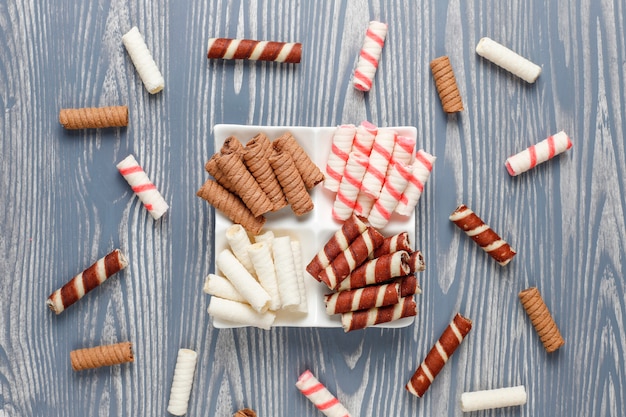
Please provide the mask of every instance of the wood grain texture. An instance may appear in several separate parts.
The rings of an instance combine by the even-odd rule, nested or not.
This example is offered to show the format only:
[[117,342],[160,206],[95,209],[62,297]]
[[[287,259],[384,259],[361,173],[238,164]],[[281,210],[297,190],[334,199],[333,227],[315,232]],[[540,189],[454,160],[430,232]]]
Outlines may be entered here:
[[[478,415],[626,415],[626,157],[623,103],[626,98],[626,14],[623,2],[610,0],[410,1],[153,1],[40,2],[11,0],[0,3],[0,224],[0,416],[165,415],[178,348],[197,349],[199,360],[188,415],[229,416],[244,406],[270,416],[316,416],[320,414],[294,387],[298,375],[309,367],[355,416],[462,415],[458,403],[462,392],[524,384],[529,395],[528,405]],[[206,312],[209,298],[201,292],[204,277],[213,270],[213,212],[194,193],[207,177],[202,165],[213,152],[212,127],[217,123],[323,126],[367,120],[381,126],[412,125],[418,128],[418,146],[439,157],[417,209],[416,246],[424,252],[428,270],[419,276],[422,288],[415,325],[402,329],[370,329],[345,335],[340,329],[215,330]],[[56,318],[44,305],[48,294],[116,246],[129,257],[129,267]],[[230,37],[303,42],[303,59],[300,65],[205,59],[208,37]],[[474,328],[422,399],[414,398],[402,388],[457,311],[474,320]],[[458,203],[465,203],[519,252],[510,265],[502,269],[447,219]],[[350,81],[369,19],[389,22],[390,29],[372,90],[366,94],[354,89]],[[557,352],[547,356],[516,295],[529,286],[538,286],[567,343]],[[161,220],[154,222],[114,167],[129,153],[133,153],[172,208]],[[57,122],[60,108],[129,105],[128,128],[67,132]],[[570,151],[520,176],[511,179],[504,168],[505,158],[563,129],[575,144]],[[486,35],[542,66],[543,72],[536,84],[529,85],[476,55],[473,48]],[[137,25],[167,82],[163,93],[147,94],[122,45],[121,36],[133,26]],[[69,352],[77,348],[132,340],[135,363],[76,373],[70,367]],[[450,117],[443,112],[427,63],[441,54],[450,56],[466,110]]]

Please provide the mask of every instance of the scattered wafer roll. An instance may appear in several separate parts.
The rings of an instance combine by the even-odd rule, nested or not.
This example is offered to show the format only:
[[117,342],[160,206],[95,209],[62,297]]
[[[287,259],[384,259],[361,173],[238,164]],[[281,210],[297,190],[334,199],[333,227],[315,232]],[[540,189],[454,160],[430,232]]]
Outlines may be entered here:
[[571,140],[564,131],[558,133],[508,158],[505,163],[508,173],[512,176],[516,176],[533,168],[537,165],[547,161],[552,158],[564,152],[573,146]]
[[260,284],[267,292],[271,298],[269,310],[278,310],[281,306],[280,292],[279,291],[275,268],[272,256],[271,244],[267,242],[257,242],[247,247],[247,251],[253,265]]
[[457,85],[456,80],[449,58],[446,56],[441,56],[430,62],[430,66],[441,102],[444,112],[449,113],[455,113],[463,110],[463,105],[459,89]]
[[410,271],[410,273],[423,272],[426,268],[424,259],[421,251],[417,250],[409,254],[409,258],[408,262]]
[[380,229],[387,225],[393,212],[401,200],[404,192],[408,185],[411,173],[402,163],[396,163],[391,168],[391,172],[386,178],[384,185],[379,197],[374,204],[368,218],[368,220],[372,226]]
[[333,136],[331,149],[326,166],[326,171],[324,183],[324,187],[333,192],[337,192],[352,146],[356,132],[356,126],[351,125],[342,125],[337,128]]
[[325,296],[326,311],[328,315],[338,314],[347,312],[367,309],[397,304],[400,299],[400,282],[394,282],[378,285],[374,285],[363,288],[336,292]]
[[223,213],[235,223],[241,224],[245,229],[254,235],[259,234],[266,220],[263,216],[255,217],[240,199],[213,180],[207,180],[198,191],[197,195],[205,200],[219,211]]
[[295,268],[295,274],[298,286],[300,298],[300,302],[296,309],[298,311],[302,313],[308,313],[308,305],[305,282],[304,281],[304,268],[302,258],[302,253],[301,246],[300,242],[296,240],[291,240],[291,246]]
[[270,164],[269,159],[273,151],[271,143],[265,134],[260,133],[249,141],[246,145],[243,155],[244,163],[259,184],[270,200],[273,206],[273,211],[276,211],[284,207],[288,204],[277,178]]
[[284,63],[300,63],[302,52],[302,43],[293,43],[269,41],[263,41],[243,39],[213,38],[209,38],[207,59],[238,59],[249,60],[270,61]]
[[542,72],[541,67],[537,65],[506,47],[498,43],[487,37],[483,37],[476,46],[476,53],[515,75],[523,79],[529,83],[534,83]]
[[335,219],[340,221],[344,221],[352,215],[356,206],[362,179],[365,173],[368,162],[368,158],[360,152],[351,152],[345,168],[344,175],[342,179],[333,205],[332,214]]
[[518,386],[462,393],[460,403],[462,412],[468,412],[491,409],[523,405],[527,403],[527,395],[524,385]]
[[247,249],[251,244],[250,239],[244,227],[239,224],[234,224],[226,230],[225,235],[227,241],[233,253],[250,274],[255,275],[255,269],[249,256]]
[[507,265],[517,253],[506,242],[476,215],[476,214],[462,203],[450,216],[450,220],[461,229],[486,252],[502,266]]
[[212,296],[209,303],[207,311],[210,316],[217,319],[246,326],[252,326],[266,330],[270,329],[275,320],[276,316],[274,312],[269,310],[263,313],[259,313],[253,309],[250,305],[235,301],[229,300],[214,296]]
[[308,192],[300,174],[289,152],[278,149],[275,146],[272,156],[268,159],[281,186],[283,192],[294,213],[298,216],[303,215],[313,210],[314,206],[313,202]]
[[155,62],[147,46],[143,37],[137,27],[133,27],[129,32],[122,36],[122,41],[146,89],[150,94],[155,94],[164,89],[164,79]]
[[261,286],[258,282],[245,268],[233,254],[230,250],[225,249],[220,252],[216,258],[216,265],[230,281],[237,290],[257,312],[262,313],[268,310],[271,299],[269,295]]
[[363,287],[367,285],[375,284],[384,282],[396,277],[404,276],[410,273],[409,258],[409,254],[405,251],[400,251],[384,255],[366,262],[362,264],[354,270],[344,279],[340,281],[336,288],[339,291],[341,291]]
[[123,269],[128,265],[128,261],[118,248],[99,260],[92,265],[74,277],[62,287],[51,294],[46,301],[47,306],[58,315],[71,305],[82,298],[86,294],[103,283],[106,280],[116,273]]
[[197,360],[197,353],[189,349],[179,349],[173,378],[167,410],[172,415],[181,416],[187,413],[188,404],[193,383]]
[[244,303],[248,302],[237,290],[227,278],[214,274],[210,274],[205,278],[205,283],[202,290],[207,294],[222,298]]
[[413,164],[412,176],[409,179],[409,181],[400,201],[395,210],[399,215],[409,216],[413,211],[423,192],[425,184],[430,176],[436,157],[428,153],[423,150],[419,150],[415,156],[415,160]]
[[325,268],[340,254],[349,247],[350,243],[367,230],[367,225],[356,216],[352,215],[346,220],[342,226],[307,265],[306,269],[313,277],[319,281],[319,273]]
[[298,143],[290,132],[287,132],[273,141],[273,146],[283,151],[287,151],[291,156],[294,163],[301,176],[304,183],[307,189],[311,189],[324,180],[324,175],[322,172]]
[[345,332],[361,329],[379,324],[386,323],[408,317],[412,317],[417,315],[417,310],[416,303],[413,296],[403,298],[396,304],[383,307],[377,307],[369,309],[345,313],[341,315],[342,326]]
[[548,308],[542,298],[540,293],[536,287],[532,287],[522,291],[518,294],[521,302],[534,327],[538,334],[547,352],[551,353],[563,346],[565,342]]
[[133,155],[129,155],[116,166],[120,173],[131,187],[133,191],[139,198],[154,220],[158,220],[169,208],[163,197],[136,160]]
[[418,368],[405,387],[410,393],[419,397],[423,396],[430,386],[434,379],[439,373],[450,357],[460,345],[471,329],[473,322],[457,313],[452,321],[443,332],[439,339],[430,351],[422,363]]
[[217,164],[217,160],[222,156],[220,153],[215,153],[205,164],[205,169],[215,180],[219,184],[230,192],[236,194],[236,190],[234,189],[233,185],[230,180],[223,171],[221,171]]
[[310,370],[307,370],[299,376],[296,386],[300,391],[304,395],[312,402],[315,407],[328,417],[352,417],[348,411],[339,401],[334,395],[330,393],[326,387],[320,383]]
[[370,21],[364,41],[354,73],[353,85],[357,89],[366,92],[370,90],[372,86],[374,77],[378,66],[387,33],[388,28],[387,24],[376,21]]
[[97,347],[78,349],[70,352],[70,358],[72,369],[76,371],[120,364],[134,361],[132,343],[128,342],[117,343],[117,344],[97,346]]
[[234,136],[230,136],[226,138],[220,150],[220,154],[224,155],[228,155],[234,153],[241,157],[244,152],[244,147],[242,143]]
[[272,249],[277,280],[282,306],[284,309],[297,310],[300,303],[300,291],[298,281],[296,277],[295,266],[295,261],[293,255],[291,244],[291,240],[289,236],[276,237],[273,241]]
[[381,256],[399,251],[406,251],[410,253],[413,251],[410,243],[409,236],[408,232],[402,232],[395,235],[388,237],[386,237],[380,247],[376,249],[376,250],[372,256],[372,258],[377,258]]
[[413,158],[414,149],[416,144],[416,139],[410,137],[397,135],[396,142],[393,149],[392,156],[388,170],[392,165],[394,163],[402,163],[406,165],[411,165]]
[[364,120],[357,128],[354,140],[353,142],[352,151],[357,151],[368,157],[370,154],[373,147],[374,141],[378,131],[377,127],[371,123]]
[[382,189],[387,177],[387,169],[391,159],[394,146],[396,142],[397,134],[393,129],[379,129],[374,141],[370,155],[367,169],[363,178],[361,190],[366,194],[374,199],[379,197]]
[[124,127],[128,125],[128,106],[107,106],[109,107],[87,108],[70,108],[62,109],[59,114],[59,121],[64,128],[69,130],[93,128]]

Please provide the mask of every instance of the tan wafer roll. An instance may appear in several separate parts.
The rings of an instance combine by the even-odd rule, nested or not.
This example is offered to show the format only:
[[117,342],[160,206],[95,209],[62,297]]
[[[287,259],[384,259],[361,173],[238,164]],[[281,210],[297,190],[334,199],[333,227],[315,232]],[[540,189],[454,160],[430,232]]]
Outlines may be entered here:
[[197,195],[205,200],[228,217],[235,223],[241,224],[246,230],[255,235],[259,234],[266,220],[263,216],[255,217],[248,208],[244,205],[242,201],[219,184],[213,180],[207,180],[202,187],[198,190]]
[[443,109],[446,113],[455,113],[463,110],[463,105],[459,90],[457,85],[455,76],[449,59],[447,56],[441,56],[430,62],[430,66],[442,105]]
[[233,417],[257,417],[257,415],[255,411],[251,409],[247,408],[239,410],[234,414],[233,413]]
[[290,153],[274,146],[274,153],[270,156],[269,161],[280,184],[289,204],[296,215],[300,216],[309,212],[315,207],[301,176],[294,162]]
[[243,153],[243,159],[246,166],[270,200],[273,206],[273,211],[276,211],[284,207],[288,204],[277,178],[270,164],[269,159],[273,151],[272,145],[266,135],[260,133],[248,142]]
[[217,164],[217,159],[221,158],[222,154],[216,153],[205,163],[205,169],[221,186],[225,188],[232,193],[236,193],[236,192],[229,178],[220,169]]
[[120,364],[134,361],[132,343],[128,342],[124,342],[110,345],[105,345],[89,348],[78,349],[70,352],[70,358],[72,369],[76,371]]
[[228,155],[234,153],[242,156],[244,151],[244,147],[240,141],[234,136],[229,136],[224,142],[221,148],[220,153],[223,155]]
[[291,133],[287,132],[273,142],[275,148],[278,147],[282,150],[289,152],[298,170],[307,189],[311,189],[316,185],[324,180],[324,175],[322,172],[306,153],[303,148],[299,145]]
[[119,127],[123,127],[128,125],[128,106],[107,106],[109,107],[89,108],[80,108],[76,109],[70,108],[61,110],[59,114],[59,120],[65,129],[75,130],[76,129],[96,128]]
[[561,335],[559,330],[551,314],[542,298],[540,293],[536,287],[532,287],[522,291],[518,295],[522,304],[541,340],[547,352],[551,353],[563,346],[565,342]]

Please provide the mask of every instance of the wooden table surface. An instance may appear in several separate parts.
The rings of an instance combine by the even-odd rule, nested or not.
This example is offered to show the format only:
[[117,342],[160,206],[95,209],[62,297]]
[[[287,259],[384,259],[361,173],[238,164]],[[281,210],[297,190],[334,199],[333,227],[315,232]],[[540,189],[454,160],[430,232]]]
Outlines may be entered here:
[[[238,408],[251,407],[262,416],[316,416],[321,415],[293,386],[299,374],[309,367],[355,416],[462,415],[458,403],[462,392],[525,384],[529,402],[524,406],[474,415],[539,416],[626,416],[626,226],[626,162],[623,107],[626,96],[626,11],[619,0],[410,1],[192,1],[140,0],[56,1],[1,0],[0,10],[0,216],[0,416],[165,415],[178,348],[187,347],[200,353],[188,415],[231,416]],[[201,292],[205,276],[213,270],[213,210],[194,194],[207,177],[202,165],[213,152],[213,125],[220,123],[271,125],[330,126],[364,120],[383,126],[416,126],[419,146],[439,158],[416,212],[416,246],[424,252],[428,269],[419,276],[422,289],[415,324],[401,329],[369,329],[346,334],[340,329],[291,328],[215,330],[206,311],[209,297]],[[304,51],[301,65],[206,60],[208,37],[232,37],[303,42]],[[57,317],[45,307],[48,294],[117,246],[129,257],[130,267]],[[421,400],[407,393],[404,385],[457,311],[474,320],[473,330]],[[519,254],[508,267],[500,267],[447,219],[458,203],[466,203],[516,248]],[[372,91],[365,95],[351,87],[351,76],[369,19],[389,22],[389,33]],[[134,153],[172,208],[164,218],[154,222],[114,166],[129,153]],[[517,297],[519,290],[538,286],[567,343],[558,352],[547,355]],[[566,130],[575,145],[568,153],[512,179],[504,169],[505,158],[561,130]],[[60,108],[129,105],[130,122],[127,128],[67,131],[57,122]],[[544,69],[536,84],[528,84],[476,55],[474,48],[482,36],[491,37],[539,64]],[[138,26],[166,80],[165,90],[156,95],[147,94],[120,40],[132,26]],[[74,373],[68,361],[71,349],[132,340],[136,355],[134,363]],[[462,114],[445,116],[427,64],[442,54],[450,57],[465,104]]]

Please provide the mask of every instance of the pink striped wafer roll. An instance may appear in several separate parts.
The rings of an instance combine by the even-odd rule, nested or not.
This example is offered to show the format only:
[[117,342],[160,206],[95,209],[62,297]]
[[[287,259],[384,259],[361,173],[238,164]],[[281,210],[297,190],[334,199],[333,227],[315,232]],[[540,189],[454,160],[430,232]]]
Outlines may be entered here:
[[358,194],[354,210],[354,214],[366,218],[368,217],[375,202],[375,199],[369,196],[362,190]]
[[393,163],[401,162],[407,165],[411,165],[413,158],[414,149],[416,144],[416,139],[410,137],[402,136],[397,136],[392,153],[392,157],[388,169],[390,169]]
[[378,128],[370,122],[364,121],[357,127],[355,136],[352,147],[352,151],[358,151],[365,155],[369,157],[375,140],[375,138],[378,132]]
[[408,317],[412,317],[417,315],[417,309],[414,297],[411,296],[402,298],[397,304],[388,306],[372,308],[367,310],[363,310],[345,313],[341,315],[342,326],[345,332],[356,330],[379,324],[386,323]]
[[370,90],[373,83],[373,79],[377,69],[387,33],[388,25],[384,23],[372,20],[369,24],[363,46],[360,52],[359,58],[355,69],[353,82],[356,89],[366,92]]
[[296,386],[300,391],[304,395],[315,405],[315,407],[328,417],[352,417],[348,411],[339,401],[334,395],[330,393],[326,387],[317,380],[310,370],[307,370],[299,376]]
[[337,192],[339,187],[348,158],[356,133],[356,127],[353,125],[342,125],[337,128],[333,136],[331,149],[326,166],[326,174],[324,182],[324,187],[333,192]]
[[376,201],[368,217],[369,222],[374,227],[379,228],[383,228],[389,221],[392,213],[402,198],[403,194],[408,186],[410,173],[406,167],[400,163],[394,164],[390,173],[387,177],[379,198]]
[[266,61],[271,61],[283,63],[300,63],[302,51],[302,43],[291,43],[242,39],[210,38],[208,45],[208,51],[207,55],[208,59],[240,59]]
[[334,203],[332,213],[333,217],[337,220],[344,221],[348,219],[352,214],[354,210],[359,192],[363,176],[365,172],[368,162],[368,157],[357,151],[351,152],[345,168],[344,175],[341,181]]
[[368,167],[363,179],[361,190],[367,195],[375,199],[379,197],[386,179],[387,171],[398,133],[391,129],[380,129],[375,138],[369,158],[369,162]]
[[151,215],[155,220],[159,219],[169,208],[169,207],[156,187],[150,180],[146,173],[140,166],[132,154],[116,165],[121,175],[122,175],[142,202]]
[[573,145],[570,139],[564,131],[558,133],[508,158],[505,163],[508,173],[512,176],[516,176],[533,168],[537,165],[546,161],[570,149]]
[[385,255],[368,261],[364,263],[354,270],[344,279],[339,282],[336,289],[339,291],[365,287],[367,285],[382,283],[396,277],[404,276],[410,273],[409,254],[405,251],[399,251],[394,253]]
[[415,156],[416,158],[413,165],[412,175],[400,201],[395,210],[399,215],[409,216],[414,209],[423,191],[425,184],[429,177],[433,167],[436,157],[428,153],[423,150],[419,150]]

